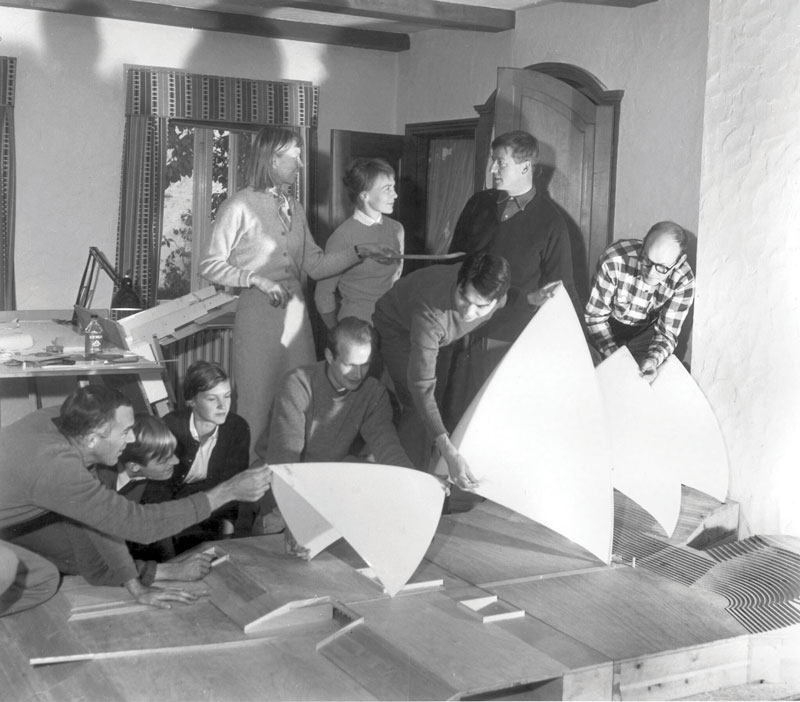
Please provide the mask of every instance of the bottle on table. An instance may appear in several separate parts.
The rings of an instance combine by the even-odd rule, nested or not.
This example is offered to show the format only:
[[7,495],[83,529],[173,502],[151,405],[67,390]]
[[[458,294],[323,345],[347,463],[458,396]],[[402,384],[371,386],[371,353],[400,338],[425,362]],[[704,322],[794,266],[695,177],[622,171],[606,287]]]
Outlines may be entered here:
[[102,352],[103,344],[103,331],[98,319],[97,314],[92,314],[91,318],[84,331],[85,341],[85,358],[88,360],[96,360],[98,354]]

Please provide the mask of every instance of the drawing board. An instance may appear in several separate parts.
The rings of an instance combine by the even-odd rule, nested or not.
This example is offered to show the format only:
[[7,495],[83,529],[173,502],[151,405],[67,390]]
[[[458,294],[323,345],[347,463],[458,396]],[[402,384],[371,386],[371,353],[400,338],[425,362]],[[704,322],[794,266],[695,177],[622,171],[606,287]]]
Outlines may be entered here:
[[434,476],[412,469],[369,463],[298,463],[272,466],[274,475],[272,484],[276,500],[288,527],[300,546],[312,549],[315,555],[341,535],[373,570],[389,595],[394,596],[408,581],[418,566],[430,544],[440,518],[444,496],[442,484]]
[[[608,564],[610,560],[613,525],[613,498],[610,451],[601,396],[582,329],[563,285],[558,286],[532,319],[470,405],[451,437],[480,483],[476,492],[569,538]],[[446,475],[446,467],[441,460],[435,472]]]

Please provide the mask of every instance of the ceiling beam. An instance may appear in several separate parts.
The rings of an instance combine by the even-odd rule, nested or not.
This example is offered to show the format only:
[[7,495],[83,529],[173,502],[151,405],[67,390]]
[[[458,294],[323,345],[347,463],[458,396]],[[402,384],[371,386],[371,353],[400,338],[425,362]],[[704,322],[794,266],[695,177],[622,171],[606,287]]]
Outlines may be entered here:
[[612,6],[628,8],[634,8],[646,4],[659,1],[657,0],[556,0],[562,2],[569,2],[583,4],[590,4],[608,6]]
[[366,17],[384,20],[429,25],[435,27],[486,32],[499,32],[515,29],[515,11],[431,0],[288,0],[284,6],[304,9]]
[[[196,10],[144,0],[0,0],[0,6],[132,21],[212,31],[233,33],[277,39],[282,39],[392,52],[409,50],[410,40],[407,34],[350,28],[318,24],[269,19],[242,14],[207,10]],[[226,4],[214,3],[218,8]],[[205,2],[207,6],[213,3]]]
[[[489,32],[506,31],[515,27],[515,11],[429,0],[223,0],[169,0],[170,5],[193,10],[212,10],[218,12],[241,14],[267,18],[270,11],[288,8],[405,23],[444,28]],[[138,0],[143,3],[160,5],[165,0]]]

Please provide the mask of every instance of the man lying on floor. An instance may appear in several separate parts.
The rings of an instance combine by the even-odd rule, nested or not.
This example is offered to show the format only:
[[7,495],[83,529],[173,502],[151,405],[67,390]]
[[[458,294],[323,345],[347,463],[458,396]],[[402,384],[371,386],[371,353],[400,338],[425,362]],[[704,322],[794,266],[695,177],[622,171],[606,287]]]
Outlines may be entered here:
[[[133,441],[134,414],[130,402],[121,394],[105,387],[89,385],[70,394],[60,408],[38,410],[0,430],[0,537],[19,549],[14,551],[19,561],[14,583],[0,598],[0,617],[43,603],[57,591],[60,571],[66,574],[87,573],[86,563],[96,558],[97,550],[115,542],[125,548],[124,540],[147,544],[172,535],[208,517],[212,511],[233,500],[252,501],[259,499],[269,487],[270,472],[267,466],[254,467],[205,492],[176,501],[142,506],[108,489],[89,469],[96,464],[115,466],[126,446]],[[170,601],[189,602],[195,596],[177,588],[158,589],[143,583],[132,559],[112,575],[102,568],[94,584],[123,584],[138,602],[169,608]]]

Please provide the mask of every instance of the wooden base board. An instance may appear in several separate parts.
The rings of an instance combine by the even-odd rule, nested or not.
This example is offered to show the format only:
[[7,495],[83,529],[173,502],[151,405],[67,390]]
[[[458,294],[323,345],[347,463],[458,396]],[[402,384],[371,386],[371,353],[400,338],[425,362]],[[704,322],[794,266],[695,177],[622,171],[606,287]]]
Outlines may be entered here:
[[[311,564],[283,554],[283,537],[258,537],[225,541],[225,549],[247,578],[236,582],[240,593],[255,599],[270,591],[278,606],[323,595],[332,599],[324,620],[274,629],[257,638],[244,633],[243,628],[206,599],[194,604],[68,622],[71,606],[63,592],[39,608],[0,620],[0,642],[7,654],[0,658],[0,687],[12,699],[145,699],[232,698],[244,700],[277,699],[466,698],[543,699],[665,699],[691,695],[722,686],[761,680],[776,682],[800,679],[800,626],[748,636],[726,611],[724,599],[638,568],[610,567],[580,558],[585,552],[537,524],[490,505],[480,511],[444,518],[439,533],[447,536],[434,551],[440,564],[455,565],[460,573],[489,577],[499,548],[507,555],[522,554],[512,579],[503,582],[502,561],[493,581],[483,589],[426,560],[413,579],[442,578],[445,588],[388,598],[335,553],[323,553]],[[456,601],[491,595],[525,611],[525,617],[485,624]],[[77,662],[29,667],[30,657],[78,656]],[[795,548],[796,543],[769,543],[768,547]]]

